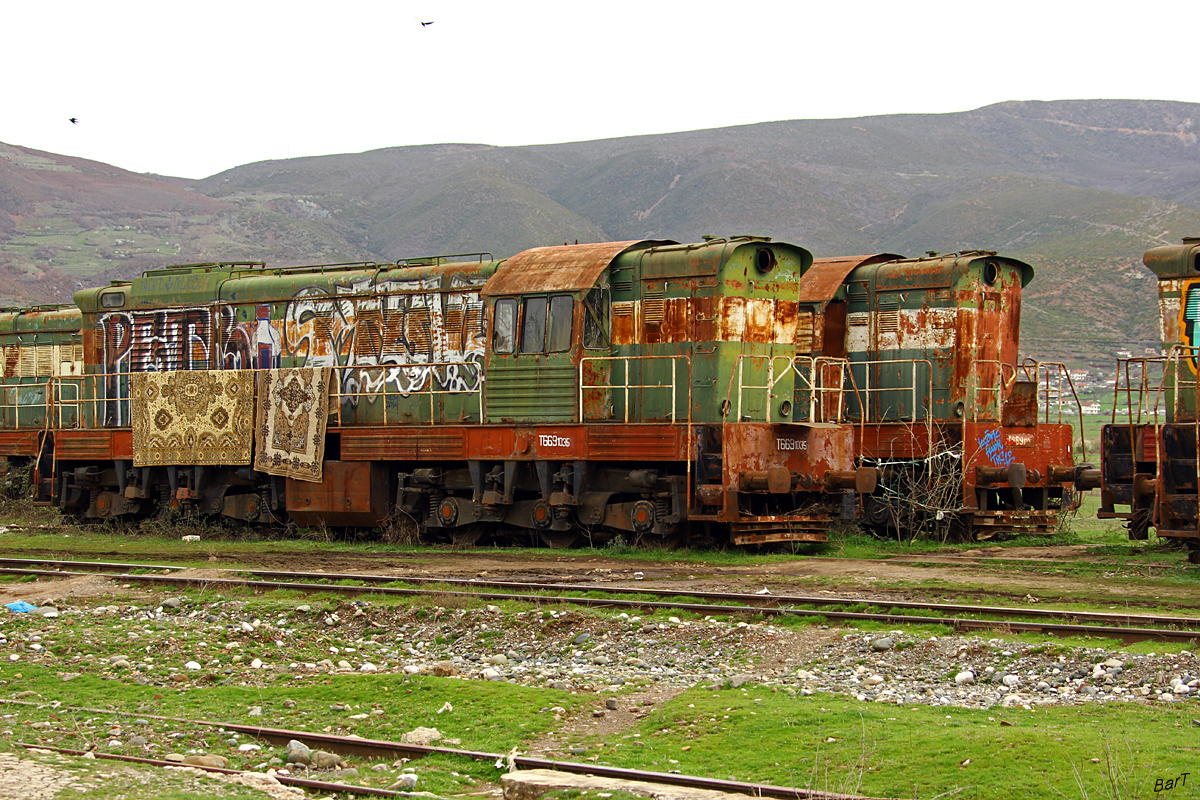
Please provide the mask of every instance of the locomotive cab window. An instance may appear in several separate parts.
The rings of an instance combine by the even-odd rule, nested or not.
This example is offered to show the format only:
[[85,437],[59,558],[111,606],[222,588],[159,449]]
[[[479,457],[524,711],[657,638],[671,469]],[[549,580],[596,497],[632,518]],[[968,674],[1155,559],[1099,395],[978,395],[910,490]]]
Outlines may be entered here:
[[[573,329],[574,301],[570,295],[555,295],[551,297],[543,296],[525,298],[522,303],[521,337],[518,352],[525,354],[566,352],[571,348]],[[497,308],[499,314],[499,302]]]
[[549,331],[547,345],[547,352],[565,352],[571,349],[574,308],[574,302],[572,297],[568,295],[556,295],[551,298],[550,305]]
[[523,304],[523,321],[520,348],[520,353],[539,353],[544,352],[545,348],[548,298],[543,296],[526,298]]
[[584,300],[584,318],[583,345],[585,349],[594,350],[608,350],[610,346],[611,313],[610,294],[607,288],[596,287],[590,290]]
[[517,300],[512,298],[498,299],[495,305],[495,313],[493,333],[493,350],[497,353],[512,353],[514,349],[517,319]]

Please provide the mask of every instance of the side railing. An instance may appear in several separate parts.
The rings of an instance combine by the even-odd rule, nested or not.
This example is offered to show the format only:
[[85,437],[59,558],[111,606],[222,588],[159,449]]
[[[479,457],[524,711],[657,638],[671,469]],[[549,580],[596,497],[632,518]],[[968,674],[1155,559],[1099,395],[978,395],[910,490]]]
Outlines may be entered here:
[[[424,423],[437,424],[449,421],[438,418],[437,405],[438,398],[459,397],[475,407],[476,421],[482,422],[484,418],[484,371],[482,362],[431,362],[425,363],[338,366],[331,369],[333,380],[330,389],[330,413],[335,415],[338,426],[362,424]],[[413,419],[415,407],[412,401],[414,397],[421,398],[421,405],[428,401],[428,419]],[[367,409],[382,407],[380,418],[358,419],[358,410],[365,401]],[[467,395],[475,395],[472,401]]]
[[[333,424],[351,426],[357,424],[440,423],[436,401],[449,396],[462,398],[464,408],[470,406],[479,422],[484,418],[484,366],[477,362],[429,362],[427,363],[341,366],[330,368],[330,413]],[[0,411],[5,421],[16,418],[19,408],[9,408],[10,398],[21,398],[21,390],[43,388],[46,428],[78,428],[85,422],[99,428],[128,428],[131,424],[131,372],[123,371],[51,378],[44,383],[6,386],[0,398]],[[360,419],[359,408],[380,409],[371,412],[368,419]],[[427,417],[416,414],[420,410],[427,410]]]
[[[629,424],[633,415],[636,422],[660,423],[659,419],[646,419],[644,413],[637,414],[631,401],[630,390],[640,390],[643,413],[648,399],[661,391],[669,403],[669,410],[664,416],[670,423],[691,424],[691,358],[685,355],[664,355],[660,356],[605,356],[585,357],[580,360],[578,389],[579,419],[583,422],[615,421],[612,410],[614,395],[621,396],[621,422]],[[668,380],[632,381],[635,370],[640,375],[647,374],[669,376]],[[681,399],[686,410],[683,414],[679,413]],[[595,377],[604,382],[592,382]]]
[[[735,421],[757,421],[753,416],[745,413],[752,405],[746,396],[758,392],[764,392],[763,422],[769,423],[773,422],[775,404],[773,401],[784,395],[790,409],[795,383],[789,385],[792,390],[781,396],[776,389],[794,373],[792,356],[764,356],[738,355],[731,373],[725,399],[721,407],[723,422],[732,415]],[[765,383],[750,383],[751,378],[747,376],[747,366],[750,362],[752,374],[757,373],[753,366],[753,361],[765,361]]]
[[807,393],[809,400],[807,419],[816,422],[842,422],[846,415],[846,384],[849,379],[853,392],[857,390],[848,360],[844,358],[799,356],[791,361],[797,376],[797,392]]
[[[924,391],[924,399],[931,405],[933,401],[933,367],[929,359],[885,359],[879,360],[850,362],[851,371],[861,366],[864,378],[856,390],[864,397],[860,407],[864,421],[869,423],[885,421],[886,414],[880,414],[881,419],[871,419],[871,413],[875,404],[873,400],[895,395],[908,395],[912,421],[918,422],[923,413],[925,420],[931,416],[931,409],[922,399],[918,392]],[[881,371],[894,367],[898,369],[897,379],[894,385],[885,385],[879,375]],[[909,380],[904,380],[904,366],[911,366]],[[924,368],[924,381],[918,377],[919,366]],[[901,402],[897,408],[904,407]]]
[[1058,398],[1055,424],[1064,424],[1064,408],[1068,390],[1074,408],[1073,418],[1078,424],[1079,448],[1078,453],[1083,460],[1087,461],[1086,439],[1083,428],[1083,407],[1068,367],[1063,362],[1040,362],[1027,358],[1018,368],[1019,375],[1034,382],[1040,399],[1038,413],[1043,423],[1051,424],[1051,396]]
[[[1117,363],[1117,374],[1114,384],[1114,400],[1110,418],[1112,424],[1124,424],[1131,427],[1150,422],[1152,418],[1158,419],[1158,398],[1165,381],[1170,356],[1156,356],[1139,358],[1119,359]],[[1123,399],[1125,404],[1126,419],[1119,421],[1117,411]]]

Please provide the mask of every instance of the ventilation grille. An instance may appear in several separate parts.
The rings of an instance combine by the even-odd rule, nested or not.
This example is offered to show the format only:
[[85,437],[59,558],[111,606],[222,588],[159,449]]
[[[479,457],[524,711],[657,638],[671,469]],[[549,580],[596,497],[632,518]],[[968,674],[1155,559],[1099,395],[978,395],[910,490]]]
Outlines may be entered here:
[[798,312],[797,319],[797,325],[795,342],[797,350],[802,351],[810,351],[814,349],[814,335],[813,322],[814,316],[811,311]]
[[643,292],[642,308],[643,320],[645,324],[660,324],[664,321],[665,308],[664,289],[646,286]]

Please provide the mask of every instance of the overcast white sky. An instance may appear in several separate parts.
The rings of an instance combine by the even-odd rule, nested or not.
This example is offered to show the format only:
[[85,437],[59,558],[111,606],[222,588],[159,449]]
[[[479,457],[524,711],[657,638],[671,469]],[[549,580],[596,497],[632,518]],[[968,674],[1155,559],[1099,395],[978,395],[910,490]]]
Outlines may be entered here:
[[509,145],[572,141],[706,128],[774,120],[961,111],[1004,100],[1124,98],[1200,101],[1190,30],[1200,15],[1196,0],[1152,0],[1110,4],[1041,0],[901,2],[811,0],[807,2],[606,0],[597,3],[562,0],[351,0],[316,4],[228,0],[176,3],[163,0],[45,0],[39,3],[13,1],[2,12],[0,141],[107,162],[129,170],[199,178],[251,161],[369,150],[396,145],[461,142]]

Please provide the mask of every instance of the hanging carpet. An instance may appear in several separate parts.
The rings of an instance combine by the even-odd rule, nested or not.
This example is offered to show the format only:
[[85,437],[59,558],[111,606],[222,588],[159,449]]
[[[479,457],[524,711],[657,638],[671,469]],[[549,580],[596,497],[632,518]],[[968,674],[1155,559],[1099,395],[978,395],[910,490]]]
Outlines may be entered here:
[[257,426],[255,432],[256,452],[253,468],[262,472],[313,482],[321,482],[328,411],[330,368],[284,368],[259,371]]
[[189,371],[147,372],[133,373],[131,399],[134,466],[173,465],[242,465],[251,463],[253,436],[253,414],[254,376],[247,371]]

